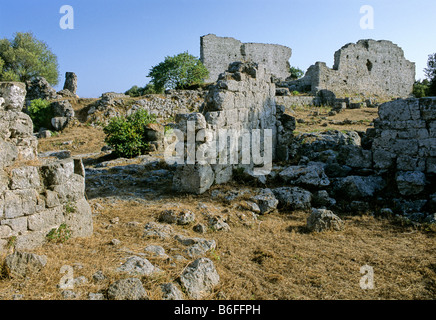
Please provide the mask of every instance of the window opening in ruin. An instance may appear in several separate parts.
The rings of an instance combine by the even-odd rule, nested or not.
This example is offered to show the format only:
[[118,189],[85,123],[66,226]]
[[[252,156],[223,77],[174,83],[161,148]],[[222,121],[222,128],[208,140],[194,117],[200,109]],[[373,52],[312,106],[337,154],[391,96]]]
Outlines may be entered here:
[[373,67],[373,65],[371,61],[369,60],[368,59],[366,65],[369,72],[371,72]]

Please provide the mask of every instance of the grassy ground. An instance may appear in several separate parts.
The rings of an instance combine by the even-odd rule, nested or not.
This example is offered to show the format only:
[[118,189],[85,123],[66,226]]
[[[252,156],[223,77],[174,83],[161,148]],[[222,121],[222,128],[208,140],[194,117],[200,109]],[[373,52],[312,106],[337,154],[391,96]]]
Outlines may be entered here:
[[[230,232],[209,230],[201,236],[192,230],[192,226],[174,226],[175,232],[190,236],[214,239],[217,243],[217,248],[206,255],[214,262],[221,279],[220,283],[208,299],[256,300],[297,299],[436,299],[436,234],[434,230],[414,228],[397,223],[392,219],[350,213],[342,216],[345,222],[345,230],[338,232],[310,233],[305,229],[308,212],[277,212],[254,219],[236,203],[230,204],[211,198],[212,190],[200,196],[166,194],[163,198],[122,200],[101,195],[89,200],[93,211],[94,233],[92,237],[83,239],[71,239],[63,243],[48,243],[33,252],[46,255],[48,259],[47,265],[39,274],[33,274],[24,279],[11,279],[7,277],[0,278],[0,299],[11,299],[18,293],[23,299],[52,300],[63,299],[61,291],[57,286],[64,275],[60,271],[64,264],[73,267],[74,277],[85,276],[88,282],[74,287],[78,299],[87,299],[88,293],[104,292],[112,282],[126,276],[115,271],[128,257],[137,254],[145,254],[144,248],[150,244],[162,245],[170,256],[182,253],[184,247],[175,240],[160,240],[143,238],[144,224],[155,220],[163,209],[188,209],[196,214],[197,222],[205,222],[207,214],[223,217],[231,227]],[[326,116],[328,109],[322,110],[314,117],[312,108],[298,108],[294,110],[297,119],[305,119],[306,123],[298,124],[296,132],[304,132],[331,129],[365,131],[377,114],[377,109],[347,110],[333,117]],[[101,129],[80,124],[68,128],[56,137],[39,140],[39,151],[70,149],[74,155],[98,152],[104,144],[104,135]],[[169,261],[158,258],[148,257],[150,261],[165,272],[161,275],[150,278],[141,278],[150,299],[161,299],[159,284],[169,282],[177,283],[177,279],[189,261]],[[365,265],[371,266],[374,271],[374,289],[364,290],[359,286],[362,276],[360,269]],[[354,120],[353,124],[346,126],[323,125],[327,120]],[[100,269],[108,278],[100,283],[93,282],[92,275]],[[214,188],[225,190],[242,188],[236,184]],[[110,244],[114,238],[122,242],[118,245]],[[64,145],[65,140],[74,143]]]

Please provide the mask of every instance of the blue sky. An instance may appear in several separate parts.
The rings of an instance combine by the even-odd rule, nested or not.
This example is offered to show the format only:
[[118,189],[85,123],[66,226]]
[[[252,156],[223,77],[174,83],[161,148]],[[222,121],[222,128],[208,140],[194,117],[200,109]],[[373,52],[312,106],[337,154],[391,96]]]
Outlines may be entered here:
[[[304,70],[317,61],[325,61],[331,68],[334,60],[334,52],[346,44],[363,39],[390,40],[402,47],[407,59],[416,63],[417,79],[425,78],[422,70],[426,67],[428,55],[436,52],[436,0],[373,0],[186,0],[36,0],[0,0],[0,38],[12,38],[14,33],[32,31],[37,38],[46,42],[58,58],[61,77],[57,90],[62,89],[65,72],[72,71],[78,75],[79,83],[78,94],[82,97],[98,97],[107,91],[124,92],[134,85],[144,86],[150,80],[146,77],[150,68],[170,56],[186,51],[198,57],[200,53],[200,36],[211,33],[221,36],[233,37],[244,42],[276,43],[290,47],[294,51],[289,63]],[[360,7],[368,4],[374,8],[374,29],[360,29]],[[63,15],[59,11],[64,4],[74,8],[74,30],[61,30],[59,23]]]

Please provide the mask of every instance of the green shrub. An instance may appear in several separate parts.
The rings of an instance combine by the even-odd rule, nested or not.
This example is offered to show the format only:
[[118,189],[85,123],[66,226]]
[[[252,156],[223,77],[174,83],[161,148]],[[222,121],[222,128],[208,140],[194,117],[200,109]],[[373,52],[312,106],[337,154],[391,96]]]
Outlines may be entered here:
[[65,243],[71,237],[72,233],[69,227],[65,224],[61,224],[58,228],[53,228],[46,236],[47,240],[51,242],[60,243]]
[[156,122],[156,116],[148,114],[147,110],[139,110],[138,112],[126,117],[116,117],[111,119],[108,125],[104,128],[104,132],[106,135],[105,142],[113,149],[115,154],[120,157],[132,158],[143,154],[148,151],[150,146],[145,136],[145,128],[147,124]]
[[129,90],[125,92],[125,94],[130,96],[131,97],[138,97],[143,96],[149,94],[154,94],[163,93],[163,90],[159,91],[155,88],[154,84],[150,83],[144,87],[142,88],[136,85],[132,86]]
[[35,99],[37,100],[32,100],[30,106],[27,108],[27,112],[31,118],[33,122],[34,126],[34,132],[38,132],[40,128],[51,128],[51,120],[54,116],[54,114],[49,101],[40,99]]

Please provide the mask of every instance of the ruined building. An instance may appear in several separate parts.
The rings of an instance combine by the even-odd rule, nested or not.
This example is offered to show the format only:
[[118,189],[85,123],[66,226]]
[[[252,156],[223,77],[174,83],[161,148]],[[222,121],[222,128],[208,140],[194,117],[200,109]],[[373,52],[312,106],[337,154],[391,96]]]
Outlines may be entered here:
[[315,95],[322,91],[329,91],[339,98],[350,97],[378,97],[382,99],[401,98],[408,97],[412,92],[415,79],[415,64],[405,59],[403,50],[391,41],[360,40],[355,44],[351,43],[344,46],[335,53],[333,69],[328,68],[324,62],[318,62],[309,67],[304,77],[298,80],[284,83],[291,91],[308,92]]
[[249,61],[264,65],[271,74],[277,78],[283,80],[290,76],[290,67],[289,60],[292,54],[292,50],[285,46],[273,44],[251,43],[243,43],[236,39],[229,37],[218,37],[213,34],[209,34],[200,38],[200,58],[202,62],[210,72],[209,77],[205,82],[213,82],[217,81],[219,75],[227,70],[229,64],[238,61]]

